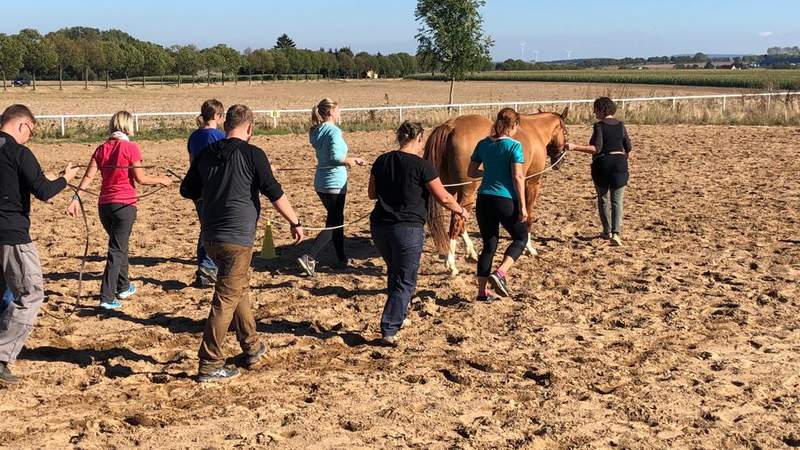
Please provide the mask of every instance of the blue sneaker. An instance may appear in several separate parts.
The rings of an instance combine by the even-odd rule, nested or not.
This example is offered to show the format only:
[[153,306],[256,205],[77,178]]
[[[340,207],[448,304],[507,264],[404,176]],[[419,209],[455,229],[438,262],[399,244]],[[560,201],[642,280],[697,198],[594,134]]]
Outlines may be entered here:
[[100,306],[101,309],[106,310],[115,310],[120,308],[123,306],[122,302],[116,299],[110,302],[106,301],[101,301]]
[[132,283],[130,283],[128,288],[124,291],[117,293],[116,297],[120,300],[125,300],[134,295],[137,291],[136,286]]

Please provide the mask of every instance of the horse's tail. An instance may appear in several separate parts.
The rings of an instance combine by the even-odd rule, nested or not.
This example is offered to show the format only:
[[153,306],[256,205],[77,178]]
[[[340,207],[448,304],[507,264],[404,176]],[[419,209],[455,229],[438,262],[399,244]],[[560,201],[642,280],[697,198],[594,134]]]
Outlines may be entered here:
[[[446,163],[445,154],[448,148],[449,139],[454,127],[451,120],[437,127],[436,127],[430,135],[425,145],[424,158],[432,164],[440,175],[446,171]],[[438,252],[443,255],[449,253],[449,238],[444,219],[445,215],[443,209],[431,195],[429,200],[428,217],[428,226]]]

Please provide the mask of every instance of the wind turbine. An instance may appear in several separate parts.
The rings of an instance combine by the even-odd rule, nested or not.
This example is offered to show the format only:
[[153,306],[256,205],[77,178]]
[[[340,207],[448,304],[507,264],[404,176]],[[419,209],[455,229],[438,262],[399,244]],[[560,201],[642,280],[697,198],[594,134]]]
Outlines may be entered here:
[[534,55],[534,61],[535,63],[538,62],[538,58],[540,53],[540,51],[536,50],[533,51]]
[[573,50],[566,50],[567,56],[567,60],[571,60],[571,57],[573,53]]
[[521,60],[524,61],[525,59],[525,46],[527,45],[526,42],[522,42],[520,45],[521,49]]

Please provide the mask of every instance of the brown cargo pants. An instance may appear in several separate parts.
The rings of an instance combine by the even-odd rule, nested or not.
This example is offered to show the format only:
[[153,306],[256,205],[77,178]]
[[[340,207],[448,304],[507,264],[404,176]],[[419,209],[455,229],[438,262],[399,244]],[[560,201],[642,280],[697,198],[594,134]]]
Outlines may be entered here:
[[226,335],[232,323],[239,343],[244,353],[253,354],[258,351],[260,345],[249,295],[249,273],[252,256],[252,247],[208,241],[204,243],[209,256],[218,267],[218,274],[209,316],[206,322],[202,341],[198,354],[200,359],[199,370],[200,374],[206,374],[224,366],[225,356],[222,349]]

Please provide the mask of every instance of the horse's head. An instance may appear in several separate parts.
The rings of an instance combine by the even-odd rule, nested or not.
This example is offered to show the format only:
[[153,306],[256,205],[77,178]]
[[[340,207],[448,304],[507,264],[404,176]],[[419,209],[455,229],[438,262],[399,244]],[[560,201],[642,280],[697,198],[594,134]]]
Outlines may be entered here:
[[565,121],[569,112],[569,106],[567,106],[561,114],[555,113],[554,114],[558,119],[558,123],[553,130],[550,141],[547,146],[547,153],[550,159],[553,169],[559,170],[565,158],[566,149],[566,145],[568,141],[568,132]]

